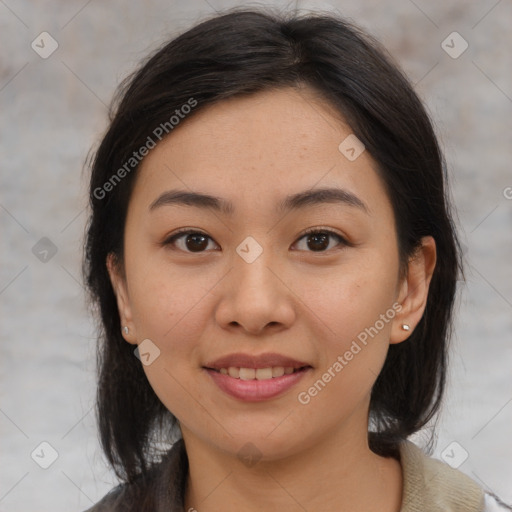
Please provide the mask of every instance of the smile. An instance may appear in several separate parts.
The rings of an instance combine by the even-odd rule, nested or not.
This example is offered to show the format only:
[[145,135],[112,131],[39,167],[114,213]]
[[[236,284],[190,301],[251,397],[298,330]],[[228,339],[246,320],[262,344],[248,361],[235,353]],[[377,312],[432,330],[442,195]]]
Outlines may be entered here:
[[222,392],[231,397],[246,402],[259,402],[278,397],[293,387],[303,378],[305,374],[312,370],[311,366],[296,368],[277,366],[278,367],[260,368],[243,368],[232,367],[215,370],[211,368],[204,368],[214,383]]
[[222,368],[218,371],[224,375],[228,375],[233,378],[244,380],[266,380],[283,376],[284,375],[288,375],[300,370],[291,367],[275,366],[277,367],[257,368],[238,368],[236,367]]

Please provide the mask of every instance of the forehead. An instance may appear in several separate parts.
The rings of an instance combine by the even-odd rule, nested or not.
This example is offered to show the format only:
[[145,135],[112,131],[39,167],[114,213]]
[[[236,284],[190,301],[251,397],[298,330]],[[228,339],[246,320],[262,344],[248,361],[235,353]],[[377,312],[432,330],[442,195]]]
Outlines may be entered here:
[[366,151],[351,162],[339,149],[340,144],[352,134],[351,129],[330,104],[308,89],[298,90],[287,88],[257,93],[249,96],[231,98],[203,108],[184,120],[145,157],[140,167],[132,200],[143,202],[148,209],[164,191],[174,189],[201,192],[228,199],[234,212],[250,204],[268,210],[269,202],[276,203],[292,193],[314,188],[336,187],[360,197],[365,195],[369,210],[375,210],[375,200],[387,200],[382,183],[376,171],[376,164]]

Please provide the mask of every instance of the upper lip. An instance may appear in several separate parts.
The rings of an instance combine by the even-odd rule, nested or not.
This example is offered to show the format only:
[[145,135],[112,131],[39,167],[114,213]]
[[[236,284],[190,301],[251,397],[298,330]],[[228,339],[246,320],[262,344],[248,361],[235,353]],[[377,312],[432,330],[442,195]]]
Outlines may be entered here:
[[220,370],[222,368],[236,367],[241,368],[253,368],[255,369],[273,367],[291,367],[296,369],[309,366],[311,365],[280,354],[274,353],[266,353],[258,355],[253,355],[241,353],[233,353],[219,358],[204,365],[205,368]]

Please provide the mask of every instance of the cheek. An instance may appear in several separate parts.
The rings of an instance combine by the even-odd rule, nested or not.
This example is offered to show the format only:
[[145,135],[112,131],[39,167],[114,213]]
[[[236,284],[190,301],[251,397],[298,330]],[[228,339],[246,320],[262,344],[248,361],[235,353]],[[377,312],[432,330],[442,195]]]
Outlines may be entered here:
[[157,396],[170,412],[181,421],[203,424],[207,423],[208,418],[202,416],[202,410],[197,400],[202,394],[199,381],[200,367],[200,341],[205,331],[206,317],[202,298],[206,292],[198,286],[193,294],[189,283],[185,284],[173,279],[172,285],[161,281],[155,287],[147,280],[146,293],[137,304],[137,334],[141,333],[141,339],[150,338],[158,348],[159,354],[152,364],[143,367],[146,377]]
[[396,313],[389,300],[388,294],[384,293],[379,297],[374,294],[359,293],[350,301],[340,301],[332,308],[331,327],[336,334],[324,338],[321,361],[313,378],[297,391],[297,402],[307,418],[319,418],[313,422],[322,424],[324,428],[335,428],[343,418],[350,418],[357,409],[365,416],[363,409],[368,407],[371,390],[384,364],[389,345],[389,337],[392,321]]
[[132,260],[127,262],[127,276],[130,287],[132,314],[136,329],[138,342],[148,339],[157,347],[159,354],[152,364],[142,366],[149,382],[158,397],[173,414],[179,418],[191,415],[193,397],[202,396],[197,384],[197,374],[200,370],[200,342],[204,335],[206,325],[210,320],[205,308],[209,307],[209,292],[219,278],[206,270],[174,268],[166,262],[165,258],[148,255],[139,255],[132,253]]
[[205,317],[199,314],[204,302],[218,278],[206,269],[179,267],[170,263],[162,252],[158,251],[154,254],[141,252],[140,254],[135,254],[127,267],[133,318],[136,325],[138,339],[150,338],[159,345],[166,346],[172,345],[172,339],[180,339],[180,346],[188,346],[187,340],[197,338],[203,327],[199,320]]
[[337,271],[328,287],[315,289],[315,295],[310,297],[310,305],[317,318],[321,319],[324,333],[321,362],[318,371],[317,380],[311,383],[309,387],[300,389],[303,394],[297,397],[300,404],[307,405],[310,412],[317,411],[326,419],[331,417],[332,421],[350,412],[369,393],[384,363],[389,345],[389,337],[397,306],[394,302],[397,273],[394,269],[395,260],[384,256],[376,258],[369,253],[360,257],[357,264],[352,265],[349,272]]
[[[371,251],[362,251],[344,264],[329,271],[321,279],[317,276],[302,277],[294,282],[297,293],[303,300],[311,314],[311,318],[315,317],[326,336],[330,353],[347,349],[353,339],[378,322],[377,326],[380,338],[386,338],[390,331],[392,319],[395,313],[392,307],[394,300],[398,269],[392,253],[388,254]],[[387,313],[384,323],[378,319]]]

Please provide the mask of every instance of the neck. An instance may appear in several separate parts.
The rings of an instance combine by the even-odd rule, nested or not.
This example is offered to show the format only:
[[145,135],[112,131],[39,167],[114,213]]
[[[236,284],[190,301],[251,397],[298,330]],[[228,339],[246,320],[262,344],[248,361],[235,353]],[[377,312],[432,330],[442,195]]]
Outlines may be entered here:
[[348,429],[325,435],[322,440],[287,457],[273,460],[262,459],[252,464],[245,464],[234,454],[230,454],[200,440],[182,427],[189,463],[189,470],[184,509],[205,512],[222,510],[226,512],[242,510],[250,512],[263,510],[271,512],[315,510],[338,512],[343,511],[364,510],[370,512],[396,512],[400,510],[402,493],[402,474],[400,464],[397,460],[376,455],[368,447],[366,425],[364,429],[350,429],[350,432],[361,432],[365,435],[356,436],[347,434]]

